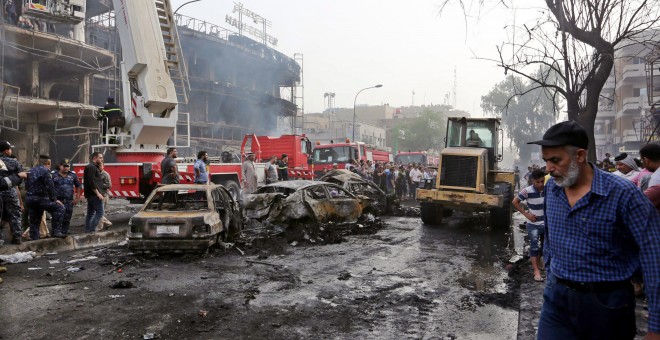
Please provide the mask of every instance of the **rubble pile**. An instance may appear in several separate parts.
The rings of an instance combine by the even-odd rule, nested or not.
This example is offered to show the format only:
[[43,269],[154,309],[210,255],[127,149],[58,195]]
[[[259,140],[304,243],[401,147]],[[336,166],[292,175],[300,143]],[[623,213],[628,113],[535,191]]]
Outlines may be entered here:
[[380,219],[373,216],[374,215],[367,214],[354,223],[337,223],[293,222],[286,226],[270,223],[267,221],[260,222],[255,220],[249,220],[246,224],[242,237],[236,243],[241,244],[249,248],[257,248],[285,246],[286,244],[295,245],[302,243],[309,244],[334,244],[343,242],[345,236],[350,235],[369,234],[373,234],[385,227],[385,223]]

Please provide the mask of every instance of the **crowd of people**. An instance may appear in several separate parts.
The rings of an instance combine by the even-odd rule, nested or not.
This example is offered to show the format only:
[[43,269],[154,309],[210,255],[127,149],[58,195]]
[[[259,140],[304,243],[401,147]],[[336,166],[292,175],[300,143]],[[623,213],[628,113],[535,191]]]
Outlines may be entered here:
[[22,13],[21,6],[16,0],[3,0],[3,19],[5,23],[17,26],[17,27],[44,32],[55,32],[54,24],[40,20],[38,20],[28,17]]
[[[112,185],[110,175],[103,170],[103,155],[97,152],[93,154],[91,162],[85,169],[84,187],[80,182],[76,174],[72,171],[70,162],[66,159],[60,161],[53,170],[51,157],[40,154],[38,163],[27,171],[13,153],[13,147],[9,141],[4,140],[0,142],[0,179],[5,181],[15,177],[21,178],[19,182],[0,190],[2,201],[2,222],[0,226],[9,226],[12,244],[20,245],[24,238],[32,240],[48,237],[65,238],[68,234],[74,206],[80,202],[84,190],[88,206],[85,232],[94,232],[113,225],[105,216],[103,208],[108,199],[108,192]],[[46,225],[46,211],[51,215],[51,231]],[[19,184],[25,181],[25,196],[20,193]],[[4,243],[0,232],[0,245]]]
[[[427,181],[434,181],[437,175],[437,169],[425,166],[420,163],[412,163],[405,165],[400,163],[365,160],[358,161],[353,159],[343,167],[345,169],[355,173],[366,179],[371,180],[385,192],[389,194],[395,194],[398,199],[414,199],[417,188],[423,187]],[[331,168],[336,169],[340,168],[335,162]],[[325,168],[324,172],[327,173],[329,170]]]

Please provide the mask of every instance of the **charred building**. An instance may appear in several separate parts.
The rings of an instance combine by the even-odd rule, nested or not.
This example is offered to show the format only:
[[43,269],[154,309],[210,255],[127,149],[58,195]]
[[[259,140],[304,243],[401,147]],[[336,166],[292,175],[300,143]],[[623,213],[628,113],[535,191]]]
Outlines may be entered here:
[[[15,153],[22,163],[33,166],[39,154],[49,154],[55,161],[65,157],[81,163],[87,162],[93,145],[100,144],[100,128],[97,113],[109,96],[122,103],[121,47],[110,0],[13,0],[15,16],[4,6],[8,0],[3,0],[3,19],[0,24],[0,139],[6,139],[16,146]],[[201,149],[208,150],[210,155],[219,155],[222,150],[237,150],[245,134],[273,134],[292,131],[296,116],[301,114],[301,105],[296,105],[296,98],[301,98],[301,63],[261,43],[210,23],[178,15],[175,20],[187,74],[182,74],[191,89],[184,98],[180,97],[176,142],[182,156],[191,156]],[[290,127],[288,131],[277,131],[282,125]],[[166,0],[153,0],[162,3],[170,3]],[[107,157],[112,158],[109,151],[105,152]]]

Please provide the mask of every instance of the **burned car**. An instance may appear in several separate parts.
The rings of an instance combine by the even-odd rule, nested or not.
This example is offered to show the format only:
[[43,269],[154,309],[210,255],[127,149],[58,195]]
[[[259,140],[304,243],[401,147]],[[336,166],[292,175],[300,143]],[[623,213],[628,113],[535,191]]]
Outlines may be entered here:
[[395,194],[388,195],[373,182],[365,179],[355,173],[348,170],[340,169],[335,169],[322,176],[320,180],[323,181],[336,184],[346,189],[355,195],[363,201],[363,213],[371,213],[378,215],[390,212],[395,200]]
[[233,199],[231,193],[221,185],[204,185],[175,184],[157,187],[147,199],[140,211],[129,220],[128,245],[130,249],[138,251],[171,251],[175,252],[202,251],[220,241],[234,238],[240,234],[243,222],[241,209],[237,201]]
[[245,197],[244,202],[244,209],[247,218],[276,223],[289,223],[297,221],[305,222],[309,221],[321,223],[332,222],[354,222],[362,215],[362,202],[357,197],[338,185],[325,182],[301,180],[291,181],[279,182],[261,187],[254,193]]

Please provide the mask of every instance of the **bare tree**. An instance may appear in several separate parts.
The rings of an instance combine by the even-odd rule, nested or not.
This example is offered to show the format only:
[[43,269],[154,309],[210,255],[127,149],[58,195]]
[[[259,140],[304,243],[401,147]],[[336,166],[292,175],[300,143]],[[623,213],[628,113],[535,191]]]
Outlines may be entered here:
[[[619,49],[632,44],[657,45],[660,35],[660,3],[656,0],[544,0],[545,6],[541,11],[537,23],[531,26],[524,25],[517,30],[520,34],[510,41],[504,42],[498,47],[499,59],[494,61],[508,73],[513,73],[532,82],[536,87],[545,89],[548,96],[555,99],[564,98],[569,120],[577,121],[588,131],[590,145],[589,158],[592,162],[596,160],[594,133],[594,127],[601,91],[613,70],[615,53]],[[444,0],[442,8],[451,3],[458,3],[464,10],[475,3],[482,7],[490,0]],[[510,8],[515,6],[514,0],[492,0]],[[544,69],[545,73],[538,73],[538,69]]]

